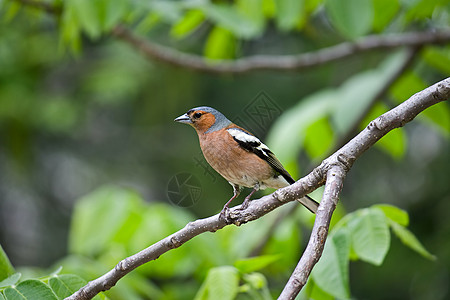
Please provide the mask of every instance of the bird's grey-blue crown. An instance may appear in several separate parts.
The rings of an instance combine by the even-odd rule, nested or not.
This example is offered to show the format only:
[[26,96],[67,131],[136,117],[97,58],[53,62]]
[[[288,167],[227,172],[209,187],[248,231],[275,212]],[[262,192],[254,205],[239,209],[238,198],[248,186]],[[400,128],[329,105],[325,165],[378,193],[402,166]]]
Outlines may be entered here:
[[199,107],[193,108],[189,110],[189,112],[198,110],[205,111],[205,112],[213,114],[215,117],[215,122],[206,132],[206,133],[210,133],[216,131],[225,127],[233,123],[229,120],[221,113],[215,109],[207,106],[201,106]]

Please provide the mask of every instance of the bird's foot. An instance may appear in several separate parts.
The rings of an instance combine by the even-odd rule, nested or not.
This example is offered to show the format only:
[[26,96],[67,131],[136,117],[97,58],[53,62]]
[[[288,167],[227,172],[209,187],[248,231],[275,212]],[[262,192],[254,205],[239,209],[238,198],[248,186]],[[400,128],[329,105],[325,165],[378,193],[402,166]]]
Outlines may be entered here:
[[248,207],[250,202],[249,199],[245,199],[241,206],[241,210],[246,210]]
[[223,220],[227,221],[229,218],[229,208],[226,206],[225,205],[219,215],[219,220]]

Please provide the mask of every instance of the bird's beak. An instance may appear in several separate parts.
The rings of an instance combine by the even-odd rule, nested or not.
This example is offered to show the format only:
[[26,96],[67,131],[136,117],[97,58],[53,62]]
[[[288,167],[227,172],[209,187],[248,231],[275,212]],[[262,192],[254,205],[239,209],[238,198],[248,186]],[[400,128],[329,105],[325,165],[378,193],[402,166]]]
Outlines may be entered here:
[[176,122],[178,122],[188,124],[192,124],[192,122],[187,114],[184,114],[180,116],[173,120]]

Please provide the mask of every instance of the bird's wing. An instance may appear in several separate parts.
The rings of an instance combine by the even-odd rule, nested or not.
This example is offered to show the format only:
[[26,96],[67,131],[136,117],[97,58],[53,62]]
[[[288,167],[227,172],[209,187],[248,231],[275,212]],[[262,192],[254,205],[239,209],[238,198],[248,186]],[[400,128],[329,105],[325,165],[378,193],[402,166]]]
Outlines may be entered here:
[[241,147],[247,151],[252,152],[265,161],[281,175],[285,178],[288,183],[291,184],[296,182],[284,168],[280,161],[276,158],[272,151],[255,136],[244,130],[240,128],[233,128],[235,127],[227,129],[228,132],[239,145]]

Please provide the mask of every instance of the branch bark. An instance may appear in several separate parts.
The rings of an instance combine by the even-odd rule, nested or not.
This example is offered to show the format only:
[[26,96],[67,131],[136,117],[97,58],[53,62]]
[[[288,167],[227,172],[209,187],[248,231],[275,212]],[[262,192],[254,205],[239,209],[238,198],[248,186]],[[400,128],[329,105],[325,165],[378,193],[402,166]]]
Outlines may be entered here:
[[385,50],[403,47],[417,47],[430,44],[442,44],[450,42],[450,31],[434,32],[413,32],[400,34],[386,35],[378,35],[368,36],[356,42],[347,42],[312,52],[295,55],[262,55],[254,56],[232,60],[208,60],[201,56],[184,53],[174,49],[160,45],[137,36],[125,26],[116,26],[112,32],[113,35],[127,43],[138,50],[149,59],[197,71],[212,73],[232,73],[236,74],[259,70],[296,71],[318,66],[348,57],[358,53],[375,50]]
[[306,283],[314,265],[318,262],[322,254],[327,236],[331,218],[337,204],[340,192],[342,188],[346,172],[341,165],[335,165],[328,170],[323,197],[318,210],[315,221],[308,244],[297,266],[288,281],[278,299],[295,299],[295,298],[301,289]]
[[313,267],[321,255],[328,232],[329,223],[341,189],[343,179],[354,163],[360,156],[383,136],[393,129],[403,126],[428,107],[450,98],[450,78],[447,78],[414,95],[410,98],[396,107],[370,122],[366,128],[340,149],[325,160],[309,174],[290,186],[278,190],[271,194],[251,202],[247,210],[241,210],[241,206],[233,207],[230,211],[230,216],[228,220],[219,219],[218,215],[192,222],[177,232],[163,239],[140,252],[121,261],[111,270],[102,276],[90,282],[72,295],[65,299],[74,300],[90,299],[100,292],[107,290],[116,284],[118,280],[142,264],[156,259],[166,252],[178,247],[198,235],[207,231],[214,232],[230,224],[240,225],[259,218],[282,205],[295,200],[311,192],[326,182],[326,191],[323,196],[308,245],[298,264],[281,295],[279,299],[294,299],[306,282]]

